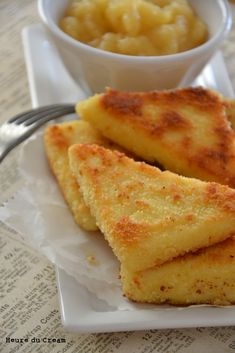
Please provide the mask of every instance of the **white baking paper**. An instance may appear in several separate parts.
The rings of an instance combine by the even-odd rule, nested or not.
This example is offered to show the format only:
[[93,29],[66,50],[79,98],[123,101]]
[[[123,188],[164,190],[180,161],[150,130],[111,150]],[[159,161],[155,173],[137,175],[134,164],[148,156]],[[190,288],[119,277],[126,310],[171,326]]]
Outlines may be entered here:
[[122,296],[120,279],[119,278],[119,262],[113,254],[110,248],[100,232],[87,232],[83,230],[75,223],[71,214],[61,194],[54,177],[49,168],[44,149],[42,138],[42,134],[38,133],[23,144],[19,158],[19,169],[24,179],[24,187],[0,209],[0,219],[9,226],[17,231],[22,236],[24,241],[37,249],[40,253],[44,255],[53,263],[64,270],[99,298],[105,300],[110,306],[118,308],[119,310],[136,309],[136,305],[129,302]]

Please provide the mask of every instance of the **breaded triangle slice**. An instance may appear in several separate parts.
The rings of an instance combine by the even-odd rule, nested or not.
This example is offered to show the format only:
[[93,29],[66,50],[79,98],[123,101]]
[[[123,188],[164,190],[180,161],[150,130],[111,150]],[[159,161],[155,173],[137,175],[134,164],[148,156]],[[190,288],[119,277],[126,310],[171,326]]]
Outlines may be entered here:
[[234,131],[235,129],[235,99],[227,99],[227,112],[228,120],[230,121],[231,127],[232,127]]
[[203,304],[222,305],[235,304],[235,237],[231,237],[220,243],[200,250],[194,253],[189,253],[183,256],[178,257],[172,261],[164,263],[160,266],[156,266],[150,269],[137,272],[132,272],[122,265],[121,269],[121,277],[124,295],[131,300],[138,302],[161,304],[166,303],[176,305]]
[[157,168],[141,162],[137,162],[121,153],[109,150],[97,145],[87,145],[81,144],[72,146],[69,150],[70,167],[80,184],[84,199],[96,220],[98,226],[103,233],[122,265],[131,271],[141,271],[163,263],[188,252],[212,245],[232,236],[235,232],[235,191],[226,186],[214,183],[209,183],[194,179],[183,177],[167,171],[162,172]]
[[105,136],[151,163],[158,162],[166,169],[179,174],[208,181],[213,181],[235,187],[235,135],[227,116],[227,111],[232,112],[232,104],[228,109],[228,101],[214,91],[206,89],[193,87],[166,91],[141,92],[133,93],[122,92],[109,89],[106,93],[93,96],[77,104],[76,109],[82,119],[88,121]]
[[113,144],[103,137],[87,122],[76,120],[48,126],[45,131],[44,138],[44,144],[50,167],[57,180],[63,195],[72,213],[77,224],[86,230],[96,230],[97,228],[95,219],[91,214],[89,209],[84,202],[80,187],[75,177],[73,176],[69,167],[68,152],[68,148],[75,143],[93,143],[105,145],[107,147],[111,147],[115,145]]

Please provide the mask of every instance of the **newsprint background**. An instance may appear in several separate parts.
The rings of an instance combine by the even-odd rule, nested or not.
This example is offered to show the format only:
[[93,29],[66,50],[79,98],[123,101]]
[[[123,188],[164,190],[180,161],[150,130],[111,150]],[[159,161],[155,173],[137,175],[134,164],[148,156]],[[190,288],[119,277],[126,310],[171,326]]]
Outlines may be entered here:
[[[72,334],[65,331],[61,324],[54,268],[47,260],[16,238],[16,233],[0,223],[0,353],[12,353],[16,352],[25,353],[35,352],[68,353],[76,352],[89,353],[148,353],[152,352],[179,353],[224,353],[235,352],[235,327],[204,328],[133,332],[101,334]],[[31,107],[21,40],[21,30],[25,26],[38,21],[36,0],[0,0],[0,118],[1,122],[15,114]],[[17,173],[16,165],[18,150],[16,149],[0,166],[0,204],[9,198],[21,185],[22,181]],[[223,47],[223,52],[232,83],[235,90],[235,27]],[[28,342],[20,343],[16,341],[20,338],[28,338]],[[8,342],[6,336],[16,338],[15,342]]]

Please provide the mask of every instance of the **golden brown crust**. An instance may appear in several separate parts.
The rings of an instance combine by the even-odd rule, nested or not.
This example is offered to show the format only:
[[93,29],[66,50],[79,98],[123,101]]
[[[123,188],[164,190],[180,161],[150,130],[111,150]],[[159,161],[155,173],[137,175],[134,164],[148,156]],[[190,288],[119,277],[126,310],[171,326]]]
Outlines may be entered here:
[[[235,133],[228,118],[232,116],[234,103],[224,99],[216,92],[199,87],[197,88],[186,88],[169,91],[137,92],[121,92],[110,89],[103,95],[92,97],[77,107],[82,118],[91,122],[104,135],[144,159],[152,163],[159,162],[164,168],[183,175],[194,177],[204,180],[218,182],[235,188]],[[95,119],[93,109],[96,110]]]
[[217,205],[225,210],[225,211],[235,213],[234,192],[233,190],[228,187],[224,186],[221,187],[219,184],[215,183],[208,183],[205,196],[206,196],[206,202],[213,202]]
[[226,107],[226,114],[230,123],[232,128],[235,129],[235,99],[225,99]]
[[[114,237],[117,237],[122,244],[123,246],[128,247],[139,242],[141,239],[141,241],[148,240],[148,235],[149,229],[147,225],[143,224],[139,224],[135,222],[131,221],[131,219],[127,216],[123,216],[114,226],[112,233]],[[137,206],[141,201],[137,200]]]
[[125,95],[120,95],[118,91],[113,90],[109,89],[107,92],[108,94],[103,96],[102,100],[101,98],[101,103],[104,107],[104,109],[110,110],[115,114],[120,114],[120,115],[124,114],[126,115],[141,116],[141,114],[142,98],[137,94],[133,94],[131,95],[127,93],[123,94]]
[[231,236],[235,230],[235,209],[232,205],[235,201],[235,190],[215,183],[207,183],[194,179],[182,177],[167,171],[162,172],[158,169],[143,162],[137,162],[116,151],[111,151],[96,145],[82,144],[73,146],[69,149],[70,167],[78,178],[86,202],[90,207],[99,227],[102,231],[114,252],[124,266],[137,270],[146,269],[170,260],[184,253],[214,244]]
[[44,135],[44,143],[49,165],[53,174],[58,182],[61,192],[73,215],[76,222],[83,228],[87,230],[96,230],[97,228],[95,220],[91,215],[89,209],[84,202],[80,189],[80,187],[76,179],[72,174],[69,167],[68,158],[68,148],[75,142],[84,141],[82,140],[88,138],[88,141],[94,141],[94,137],[90,128],[89,124],[85,122],[73,121],[54,125],[49,125],[46,129]]
[[[56,146],[57,146],[58,150],[67,150],[69,146],[69,144],[68,140],[65,136],[64,132],[59,125],[51,125],[53,126],[48,126],[47,130],[46,128],[45,137],[46,143],[50,143]],[[69,127],[71,127],[70,132],[73,133],[73,129],[70,124]]]
[[46,154],[47,154],[49,164],[52,171],[57,180],[64,198],[72,212],[75,220],[81,227],[87,230],[96,230],[97,228],[95,220],[93,216],[91,216],[90,211],[84,202],[80,189],[80,187],[76,179],[71,173],[68,162],[68,149],[72,144],[80,142],[87,142],[106,143],[105,139],[101,137],[99,133],[92,128],[89,123],[80,121],[71,121],[69,122],[48,126],[45,131],[44,137]]
[[170,111],[164,112],[162,113],[160,119],[159,124],[155,131],[157,134],[162,133],[162,134],[170,130],[179,130],[183,129],[187,130],[191,128],[192,128],[192,124],[188,121],[181,115],[178,113],[174,111],[168,110]]
[[221,305],[227,305],[235,303],[235,284],[234,280],[235,272],[235,236],[232,237],[216,245],[206,248],[201,249],[194,253],[190,253],[175,259],[160,266],[144,271],[132,273],[127,270],[122,268],[122,278],[124,293],[126,297],[136,302],[140,302],[160,304],[183,305],[198,304]]
[[[163,105],[174,111],[177,110],[178,106],[187,103],[185,104],[196,106],[204,112],[207,111],[215,111],[216,108],[221,105],[222,99],[220,95],[213,91],[205,89],[201,87],[189,87],[189,88],[173,90],[134,93],[130,92],[123,92],[111,89],[108,89],[101,99],[101,104],[107,109],[111,110],[113,114],[140,116],[142,115],[142,108],[146,101]],[[225,101],[222,105],[226,106]]]
[[52,171],[57,180],[64,198],[72,212],[75,220],[81,227],[87,230],[96,230],[97,228],[95,218],[90,214],[90,210],[85,203],[81,192],[79,184],[71,172],[69,167],[68,156],[68,148],[75,143],[95,143],[105,145],[107,148],[122,149],[105,138],[88,123],[86,122],[77,120],[49,126],[46,128],[44,136],[45,148],[49,164]]

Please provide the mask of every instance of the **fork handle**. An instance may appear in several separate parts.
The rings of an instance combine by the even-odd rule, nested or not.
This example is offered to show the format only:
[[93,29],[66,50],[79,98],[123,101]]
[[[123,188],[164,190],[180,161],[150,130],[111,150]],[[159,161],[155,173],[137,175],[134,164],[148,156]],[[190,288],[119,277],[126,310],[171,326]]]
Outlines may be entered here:
[[8,153],[9,151],[7,149],[5,144],[3,144],[0,140],[0,163],[1,163]]
[[7,155],[14,147],[14,145],[11,145],[4,143],[0,140],[0,163],[2,162]]

